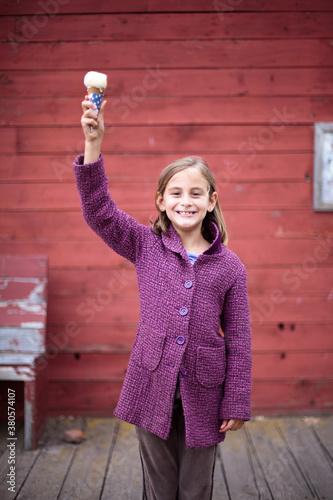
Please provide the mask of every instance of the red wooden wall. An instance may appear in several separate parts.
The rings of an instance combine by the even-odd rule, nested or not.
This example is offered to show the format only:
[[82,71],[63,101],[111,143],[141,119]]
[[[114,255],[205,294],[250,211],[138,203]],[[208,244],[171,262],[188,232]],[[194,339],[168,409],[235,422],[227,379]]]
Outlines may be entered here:
[[333,121],[333,3],[329,0],[282,0],[278,2],[267,0],[172,0],[165,2],[154,0],[101,1],[79,0],[4,0],[0,5],[1,113],[0,171],[1,189],[0,205],[1,252],[17,254],[41,253],[49,255],[48,364],[50,414],[110,415],[120,390],[138,320],[138,298],[134,271],[130,264],[113,253],[89,230],[82,218],[71,165],[75,155],[83,150],[80,121],[84,74],[90,70],[107,72],[109,81],[107,123],[103,149],[114,198],[119,206],[145,224],[154,213],[153,195],[160,170],[173,159],[194,153],[204,156],[215,173],[230,237],[229,245],[247,265],[252,322],[254,363],[253,414],[314,413],[332,410],[333,313],[332,270],[333,265],[332,214],[312,211],[313,167],[313,123],[319,121]]

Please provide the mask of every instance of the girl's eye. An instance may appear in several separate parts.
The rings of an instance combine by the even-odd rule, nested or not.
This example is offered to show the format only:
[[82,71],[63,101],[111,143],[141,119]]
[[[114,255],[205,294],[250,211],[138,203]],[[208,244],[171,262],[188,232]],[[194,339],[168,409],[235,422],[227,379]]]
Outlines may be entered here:
[[181,193],[178,192],[172,192],[172,195],[177,196]]
[[200,193],[199,192],[195,192],[194,191],[193,196],[200,196]]

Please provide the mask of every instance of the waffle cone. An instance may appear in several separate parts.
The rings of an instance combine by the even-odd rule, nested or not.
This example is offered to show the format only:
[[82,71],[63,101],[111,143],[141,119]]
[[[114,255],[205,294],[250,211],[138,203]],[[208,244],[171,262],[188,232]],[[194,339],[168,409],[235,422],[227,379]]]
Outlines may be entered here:
[[105,89],[102,89],[98,87],[88,87],[87,90],[88,94],[94,93],[97,94],[104,95]]

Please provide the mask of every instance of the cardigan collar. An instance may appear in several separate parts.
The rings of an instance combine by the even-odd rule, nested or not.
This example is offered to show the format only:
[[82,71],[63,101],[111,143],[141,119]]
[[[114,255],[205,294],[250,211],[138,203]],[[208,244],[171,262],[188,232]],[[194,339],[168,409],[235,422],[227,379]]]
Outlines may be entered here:
[[[202,253],[208,255],[218,254],[222,252],[222,245],[221,236],[217,226],[213,221],[207,221],[204,227],[203,235],[210,244],[209,248]],[[168,229],[168,231],[170,236],[165,235],[167,234],[162,233],[162,240],[165,246],[174,252],[186,255],[186,252],[182,244],[179,236],[171,222]]]

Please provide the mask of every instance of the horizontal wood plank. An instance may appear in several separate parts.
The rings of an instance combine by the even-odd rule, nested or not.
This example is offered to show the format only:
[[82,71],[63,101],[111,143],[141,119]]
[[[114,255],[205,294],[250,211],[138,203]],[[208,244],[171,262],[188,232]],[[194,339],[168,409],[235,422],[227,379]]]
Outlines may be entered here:
[[[117,15],[111,14],[85,14],[68,16],[60,14],[39,19],[33,16],[26,16],[16,19],[14,34],[18,42],[31,41],[32,35],[35,42],[48,41],[85,41],[157,40],[181,40],[200,39],[209,40],[238,38],[245,39],[297,38],[320,38],[331,37],[333,33],[332,23],[333,19],[332,14],[325,12],[303,13],[297,12],[223,13],[223,23],[217,12],[209,13],[191,13],[185,12],[180,15],[176,13],[150,14],[146,13]],[[14,19],[9,19],[7,32],[14,25]],[[38,23],[46,25],[40,27]]]
[[[109,288],[102,289],[96,297],[73,298],[69,305],[67,298],[54,297],[49,307],[48,320],[51,324],[64,323],[73,321],[79,324],[104,324],[110,322],[118,322],[132,323],[138,321],[139,311],[139,304],[138,297],[132,294],[126,295],[127,290],[126,285],[121,286],[114,292]],[[269,323],[324,322],[333,322],[333,312],[331,306],[331,297],[314,297],[302,296],[300,282],[297,296],[290,297],[284,294],[283,290],[278,288],[270,291],[263,297],[250,297],[250,306],[252,323],[259,326],[265,323]]]
[[[255,125],[231,125],[227,126],[219,125],[137,126],[112,126],[107,127],[104,137],[103,148],[104,153],[132,152],[137,153],[166,153],[188,155],[197,154],[202,156],[208,153],[238,153],[245,154],[251,163],[262,153],[275,152],[313,153],[313,126],[307,125],[300,126],[296,125],[283,126],[278,130],[273,131],[269,126]],[[58,127],[56,135],[53,128],[39,127],[32,128],[17,128],[18,134],[16,153],[46,153],[50,154],[83,151],[84,143],[81,127]]]
[[18,302],[9,303],[2,301],[0,309],[0,324],[6,327],[18,327],[25,328],[42,329],[45,327],[46,319],[46,309],[45,305],[39,304],[35,304],[31,305]]
[[[223,204],[225,209],[243,209],[254,210],[258,208],[275,210],[298,209],[306,207],[310,209],[312,205],[312,185],[305,181],[292,183],[288,182],[262,183],[237,183],[229,184],[225,190],[221,184],[221,190],[223,194]],[[7,184],[0,202],[0,210],[4,211],[17,210],[54,210],[69,211],[77,209],[80,205],[79,195],[75,185],[71,184],[52,183],[48,184]],[[154,205],[154,197],[156,189],[156,185],[152,183],[148,184],[142,182],[136,184],[118,183],[111,187],[112,196],[122,210],[135,210],[156,212]],[[135,196],[140,191],[140,197]]]
[[[205,158],[214,176],[218,189],[227,187],[229,183],[240,181],[272,181],[276,180],[311,181],[313,166],[313,153],[269,153],[261,152],[255,157],[249,155],[224,153],[220,154],[205,154]],[[18,155],[6,156],[6,162],[0,163],[0,181],[5,182],[69,182],[74,183],[73,163],[77,155],[82,153],[82,149],[74,150],[75,143],[66,155],[50,155],[46,154],[38,155]],[[113,183],[124,182],[128,183],[139,182],[153,182],[156,188],[160,171],[177,158],[174,154],[104,154],[104,166],[112,188]],[[325,214],[321,213],[321,217],[325,217]]]
[[299,40],[295,39],[288,40],[268,40],[263,44],[261,40],[225,41],[192,41],[141,41],[140,43],[127,41],[117,42],[103,42],[103,50],[99,50],[100,42],[73,42],[55,43],[45,42],[10,44],[0,44],[0,58],[3,62],[3,70],[74,69],[86,70],[86,60],[94,60],[95,68],[102,68],[106,70],[126,68],[149,68],[154,72],[157,82],[170,76],[166,68],[184,68],[184,61],[187,68],[229,68],[298,67],[323,66],[329,67],[331,63],[331,47],[330,40],[322,39]]
[[[330,295],[331,287],[327,280],[327,273],[329,269],[318,262],[317,268],[312,262],[312,268],[304,261],[298,268],[284,269],[271,267],[270,269],[252,268],[247,270],[248,291],[253,296],[264,297],[268,291],[280,288],[285,295],[298,295],[301,287],[302,295],[326,297]],[[92,269],[88,270],[80,269],[51,269],[48,290],[49,297],[76,297],[82,299],[86,296],[95,296],[99,291],[117,284],[126,284],[127,295],[137,294],[137,282],[134,268],[129,262],[127,267],[120,269]]]
[[0,275],[1,279],[17,277],[20,278],[46,278],[48,270],[47,271],[48,260],[47,255],[41,255],[39,252],[33,255],[34,251],[29,255],[27,251],[24,255],[18,253],[16,254],[8,254],[2,250],[0,257]]
[[[290,251],[291,243],[289,239],[273,240],[258,239],[260,240],[240,239],[230,241],[229,248],[236,253],[244,264],[249,267],[258,267],[269,268],[273,266],[277,266],[288,271],[291,266],[306,267],[305,276],[312,273],[311,268],[317,269],[316,261],[327,268],[332,265],[333,254],[331,254],[332,242],[330,238],[323,237],[318,239],[304,238],[292,240],[292,252]],[[2,241],[1,245],[4,253],[14,253],[20,255],[42,251],[48,254],[50,268],[74,269],[91,268],[100,269],[121,267],[127,265],[125,259],[119,256],[108,248],[106,244],[95,235],[93,240],[84,242],[78,241],[42,241],[26,240],[23,247],[21,241]],[[307,277],[302,276],[301,282]]]
[[[230,242],[238,239],[269,238],[274,238],[278,239],[285,238],[295,239],[299,238],[315,238],[319,235],[325,236],[332,236],[333,231],[331,214],[316,213],[311,210],[229,210],[222,207],[227,227]],[[6,213],[6,217],[0,218],[1,241],[28,240],[37,237],[46,240],[78,240],[85,241],[95,239],[95,235],[86,224],[79,208],[71,213],[49,211],[45,212],[25,211],[20,210]],[[126,212],[132,216],[140,223],[146,225],[150,224],[149,220],[156,217],[156,210],[140,211],[132,209]]]
[[132,348],[135,339],[137,328],[137,323],[127,324],[116,323],[104,325],[99,325],[93,324],[83,325],[73,322],[64,324],[49,324],[47,331],[47,348],[52,357],[53,353],[78,354],[104,353],[111,354],[122,353],[129,354]]
[[274,290],[279,290],[283,296],[301,295],[304,296],[320,296],[325,300],[331,296],[331,288],[329,283],[327,283],[327,276],[328,268],[324,266],[320,267],[325,261],[325,253],[322,253],[323,261],[319,263],[314,256],[305,253],[303,259],[298,265],[294,265],[287,269],[281,269],[271,268],[268,273],[266,269],[249,269],[247,273],[248,287],[249,294],[254,298],[258,297],[259,301],[263,297],[267,296]]
[[[242,97],[231,98],[227,97],[165,98],[149,98],[149,92],[142,87],[137,87],[137,91],[133,90],[131,95],[112,99],[107,110],[106,123],[113,124],[131,124],[136,125],[145,124],[164,125],[204,124],[257,124],[268,125],[271,131],[272,138],[288,124],[309,124],[329,121],[333,111],[333,98],[274,97],[270,98]],[[3,106],[0,122],[0,126],[76,126],[79,122],[82,109],[79,100],[70,98],[58,99],[38,99],[14,98],[7,99]],[[271,138],[267,132],[267,141]]]
[[65,413],[72,415],[99,416],[113,416],[113,411],[119,398],[120,393],[122,386],[122,382],[101,381],[95,382],[73,381],[69,384],[68,381],[63,382],[55,381],[49,381],[48,401],[49,415],[61,415]]
[[[86,325],[73,322],[64,324],[49,324],[47,331],[47,345],[50,352],[58,352],[71,354],[80,353],[129,353],[133,345],[137,330],[137,322],[131,323],[109,323],[105,326],[94,323]],[[313,340],[314,336],[316,340],[315,347],[317,351],[332,350],[332,323],[323,324],[320,320],[310,324],[295,322],[278,322],[271,324],[252,325],[252,350],[256,353],[278,352],[278,353],[294,351],[301,352],[305,351],[310,352],[314,351]]]
[[[123,380],[126,370],[129,358],[128,353],[106,354],[80,354],[79,356],[59,353],[60,354],[53,354],[52,361],[49,365],[48,370],[49,381],[62,381],[66,380],[77,381],[98,381],[96,380],[118,382]],[[51,359],[50,354],[45,357]]]
[[[319,319],[318,323],[304,324],[286,323],[281,322],[274,325],[264,324],[252,327],[252,348],[254,352],[265,351],[265,352],[272,351],[287,352],[290,350],[303,351],[313,351],[314,349],[322,351],[327,350],[332,350],[333,345],[332,332],[332,323],[323,324]],[[314,337],[316,340],[315,346],[313,342]]]
[[2,17],[0,25],[0,42],[4,42],[8,41],[8,35],[9,33],[13,33],[15,29],[15,18],[13,17]]
[[317,217],[318,214],[310,210],[299,211],[297,210],[275,210],[267,211],[259,210],[251,212],[235,211],[229,211],[222,208],[225,218],[230,241],[237,239],[246,237],[285,238],[295,239],[305,237],[322,235],[322,237],[328,236],[332,236],[332,219],[329,213],[324,214],[320,213],[321,217]]
[[15,153],[16,149],[17,134],[17,130],[14,128],[10,128],[6,127],[1,129],[0,153],[2,155],[11,154]]
[[[168,77],[154,81],[149,77],[150,73],[145,69],[114,69],[110,72],[106,98],[110,99],[123,96],[131,96],[139,86],[145,88],[150,96],[174,97],[179,96],[189,97],[206,96],[265,96],[269,97],[278,96],[332,96],[333,72],[331,68],[320,67],[308,68],[300,67],[290,68],[272,68],[258,69],[254,68],[204,69],[168,69]],[[82,100],[84,93],[83,78],[85,73],[83,69],[73,70],[69,69],[61,71],[49,69],[41,69],[33,72],[29,70],[12,70],[2,71],[0,78],[0,89],[8,97],[48,97],[54,98],[73,97]],[[64,87],[63,81],[70,81],[71,85]],[[38,85],[34,82],[37,74]]]
[[[279,4],[273,4],[268,0],[248,0],[240,2],[233,2],[229,1],[213,3],[208,3],[201,0],[184,0],[180,2],[177,0],[170,0],[166,3],[161,4],[159,0],[129,0],[125,3],[120,4],[112,2],[105,5],[102,3],[91,4],[90,0],[72,0],[69,2],[64,1],[58,4],[59,13],[73,14],[84,12],[94,14],[98,12],[107,13],[138,12],[187,12],[191,11],[208,12],[216,11],[217,7],[221,12],[264,11],[322,11],[333,11],[332,3],[328,0],[319,0],[315,3],[311,0],[303,0],[301,3],[296,0],[280,0]],[[41,4],[36,0],[13,2],[13,0],[3,0],[0,10],[0,15],[29,15],[41,11]]]
[[46,280],[35,278],[13,278],[9,277],[4,279],[0,278],[0,301],[24,301],[28,304],[41,304],[46,302]]
[[50,270],[50,280],[48,289],[49,297],[57,296],[62,297],[77,297],[82,299],[86,296],[94,296],[102,290],[108,289],[120,294],[125,287],[128,295],[137,295],[138,291],[136,273],[134,267],[129,261],[123,268],[109,269],[71,270]]
[[[286,380],[253,381],[252,414],[257,415],[264,413],[268,415],[277,415],[313,413],[322,411],[330,412],[333,408],[332,397],[332,381],[303,379],[290,381]],[[73,380],[69,383],[65,381],[51,381],[49,385],[48,401],[51,415],[60,415],[65,412],[69,414],[99,415],[110,416],[116,405],[119,398],[122,382],[100,381],[81,382]]]
[[139,317],[139,300],[137,294],[124,295],[128,290],[127,286],[120,284],[115,293],[107,287],[101,290],[97,297],[87,297],[81,299],[76,297],[71,300],[71,304],[66,305],[67,299],[62,299],[58,297],[53,299],[48,312],[48,320],[50,324],[55,324],[59,321],[61,324],[74,323],[78,325],[85,324],[106,324],[110,322],[114,323],[133,323],[138,321]]
[[12,352],[21,353],[43,353],[45,350],[45,330],[41,330],[28,328],[12,327],[6,327],[0,326],[0,351],[8,353]]
[[302,297],[301,292],[301,287],[302,283],[300,280],[298,289],[299,293],[298,297],[289,297],[285,295],[281,289],[275,289],[268,293],[266,297],[262,298],[258,298],[250,297],[250,315],[253,326],[259,326],[265,323],[275,323],[316,322],[332,322],[333,318],[333,312],[331,306],[331,298],[329,294],[327,298],[315,297]]
[[[291,244],[289,239],[271,241],[267,240],[255,241],[248,240],[245,245],[240,240],[236,240],[230,243],[230,247],[248,267],[262,266],[263,267],[275,265],[283,268],[287,267],[286,271],[291,271],[295,269],[292,265],[296,265],[296,269],[304,266],[305,272],[300,278],[300,282],[306,280],[306,277],[317,269],[316,262],[320,262],[326,266],[330,266],[332,259],[332,240],[329,236],[328,238],[319,238],[313,241],[309,240],[297,239],[292,242],[292,251],[290,251]],[[290,272],[285,279],[291,279]]]
[[49,258],[49,264],[51,268],[75,268],[77,269],[89,267],[98,267],[105,268],[105,266],[110,266],[114,268],[119,266],[124,265],[125,260],[113,252],[96,236],[92,242],[87,241],[83,244],[79,241],[63,241],[59,242],[53,241],[42,241],[30,240],[25,242],[24,247],[21,242],[2,242],[1,244],[3,253],[14,253],[22,256],[28,253],[35,253],[39,251],[46,252]]
[[[333,350],[328,352],[294,353],[287,353],[283,352],[279,353],[255,353],[253,356],[253,379],[267,381],[277,379],[311,379],[330,379],[332,374],[331,370],[333,355]],[[311,365],[311,370],[308,369]]]
[[[331,366],[333,358],[333,350],[326,352],[303,352],[259,353],[255,352],[253,355],[253,379],[266,381],[273,380],[308,379],[310,380],[330,378],[331,374]],[[74,354],[56,353],[48,353],[45,358],[52,360],[48,368],[49,380],[58,381],[70,380],[83,381],[118,381],[122,380],[125,374],[129,358],[129,353],[82,353],[78,355]],[[308,366],[311,362],[311,372],[309,372]]]

